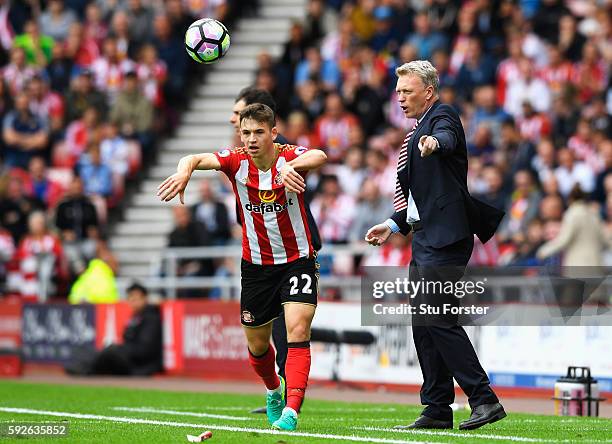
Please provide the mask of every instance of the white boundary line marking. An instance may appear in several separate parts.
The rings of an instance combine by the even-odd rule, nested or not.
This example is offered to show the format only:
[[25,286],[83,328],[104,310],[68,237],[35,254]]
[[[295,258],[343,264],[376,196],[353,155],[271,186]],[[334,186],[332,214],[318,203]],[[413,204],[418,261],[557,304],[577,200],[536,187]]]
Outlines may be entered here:
[[[383,408],[365,408],[318,408],[311,410],[314,412],[320,412],[324,413],[335,412],[394,412],[398,411],[398,409],[393,407]],[[251,406],[233,406],[229,407],[213,406],[202,406],[202,410],[223,411],[249,411],[257,408],[256,404]]]
[[158,413],[170,415],[183,416],[199,417],[221,419],[225,420],[244,421],[249,421],[258,418],[247,417],[233,416],[204,413],[197,412],[183,411],[160,409],[153,408],[147,407],[113,407],[112,409],[114,410],[131,412],[150,413]]
[[[53,411],[39,410],[22,408],[0,407],[0,412],[42,415],[68,418],[87,419],[95,419],[121,423],[159,425],[166,426],[229,431],[230,432],[251,432],[272,435],[298,436],[331,440],[339,440],[387,444],[423,444],[423,441],[410,441],[394,439],[366,437],[351,435],[337,435],[316,433],[296,432],[285,432],[269,429],[264,429],[248,427],[237,427],[208,424],[201,424],[185,423],[169,421],[161,421],[146,419],[110,416]],[[445,444],[443,443],[427,442],[430,444]]]
[[[362,426],[358,427],[351,427],[354,429],[359,430],[400,433],[425,435],[458,437],[466,439],[471,438],[490,440],[501,440],[521,442],[555,443],[559,443],[563,442],[570,443],[575,442],[571,440],[558,440],[535,438],[521,437],[509,435],[498,435],[486,434],[466,433],[445,431],[423,430],[392,429],[380,427]],[[594,442],[610,442],[608,441],[591,441]]]

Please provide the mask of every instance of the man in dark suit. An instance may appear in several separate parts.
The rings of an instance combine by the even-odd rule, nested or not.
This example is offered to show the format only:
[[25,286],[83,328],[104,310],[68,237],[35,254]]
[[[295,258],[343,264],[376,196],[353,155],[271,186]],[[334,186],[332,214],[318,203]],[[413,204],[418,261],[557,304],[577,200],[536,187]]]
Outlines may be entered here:
[[[400,66],[396,71],[398,78],[396,89],[400,106],[407,117],[417,119],[415,126],[408,134],[400,151],[394,206],[396,212],[386,221],[371,228],[366,235],[366,241],[375,246],[383,244],[392,233],[399,232],[405,235],[413,231],[412,248],[413,257],[410,266],[410,280],[457,281],[462,277],[473,248],[473,234],[477,234],[483,243],[491,238],[503,216],[503,212],[472,198],[467,189],[467,155],[465,135],[459,117],[453,108],[438,101],[439,80],[436,70],[429,61],[414,61]],[[397,427],[416,429],[424,428],[449,429],[453,427],[451,404],[454,400],[453,377],[469,398],[472,409],[471,417],[460,424],[460,429],[474,429],[501,419],[506,415],[494,392],[464,329],[458,325],[456,317],[429,317],[413,316],[413,337],[424,380],[421,390],[421,403],[427,407],[412,425]],[[448,303],[458,306],[459,300],[455,296],[420,294],[415,297],[416,303],[435,304]]]

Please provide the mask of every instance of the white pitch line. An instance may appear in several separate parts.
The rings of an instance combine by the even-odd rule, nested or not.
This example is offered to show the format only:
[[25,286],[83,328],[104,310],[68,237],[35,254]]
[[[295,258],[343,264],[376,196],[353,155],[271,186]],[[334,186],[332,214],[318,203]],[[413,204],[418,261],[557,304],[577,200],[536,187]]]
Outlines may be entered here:
[[[478,434],[474,433],[467,433],[443,431],[425,430],[422,429],[418,430],[394,429],[379,427],[363,426],[365,427],[352,427],[352,429],[385,432],[390,432],[422,435],[423,434],[437,436],[448,436],[464,438],[475,438],[489,440],[501,440],[521,442],[554,443],[569,442],[567,443],[575,442],[570,440],[553,440],[537,438],[532,438],[507,435]],[[599,442],[608,442],[606,441],[596,441]]]
[[180,416],[184,416],[199,417],[219,419],[239,421],[249,421],[255,419],[251,417],[246,417],[222,415],[206,413],[196,412],[183,411],[159,409],[146,407],[113,407],[113,410],[126,411],[130,412],[151,413],[157,413]]
[[[163,426],[218,430],[233,432],[241,432],[258,433],[272,435],[284,435],[286,436],[315,438],[331,440],[339,440],[386,444],[424,444],[423,441],[409,441],[394,439],[366,437],[351,435],[337,435],[316,433],[298,432],[286,432],[269,429],[263,429],[248,427],[237,427],[209,424],[203,424],[183,423],[171,421],[161,421],[146,419],[77,413],[28,409],[22,408],[0,407],[1,412],[39,415],[81,419],[95,419],[121,423],[159,425]],[[428,444],[445,444],[438,442],[428,442]]]
[[[388,408],[322,408],[318,408],[311,410],[314,411],[323,413],[336,412],[394,412],[398,409],[391,407]],[[235,406],[229,407],[203,406],[202,409],[204,410],[229,411],[248,411],[252,410],[258,406]]]

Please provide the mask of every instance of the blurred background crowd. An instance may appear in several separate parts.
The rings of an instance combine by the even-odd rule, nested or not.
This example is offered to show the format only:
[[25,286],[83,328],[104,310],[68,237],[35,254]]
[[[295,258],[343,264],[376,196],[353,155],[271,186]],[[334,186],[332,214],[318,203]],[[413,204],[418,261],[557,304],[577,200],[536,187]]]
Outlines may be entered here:
[[[282,132],[291,141],[326,150],[331,164],[308,180],[317,190],[310,203],[325,243],[361,243],[366,229],[391,214],[398,152],[403,138],[415,122],[404,118],[395,96],[395,68],[408,60],[430,59],[440,73],[440,100],[457,108],[464,125],[469,153],[468,187],[473,195],[507,212],[495,238],[485,245],[476,243],[472,265],[612,265],[610,237],[612,233],[612,87],[610,72],[612,61],[612,5],[611,1],[511,0],[450,1],[446,0],[310,0],[308,18],[302,23],[294,23],[282,57],[275,61],[262,52],[255,84],[270,91],[277,97]],[[404,265],[410,262],[409,239],[399,236],[366,258],[365,265]]]
[[[469,188],[473,195],[507,212],[496,237],[485,245],[477,243],[471,262],[476,265],[612,265],[610,242],[612,230],[612,3],[608,0],[309,0],[306,20],[293,23],[282,56],[276,60],[264,50],[259,54],[254,86],[269,91],[277,101],[278,129],[290,142],[326,150],[330,164],[308,178],[308,199],[325,244],[361,244],[367,228],[391,215],[397,162],[401,142],[414,123],[404,117],[395,99],[395,67],[414,59],[430,59],[440,73],[440,100],[455,107],[463,120],[469,151]],[[155,152],[155,137],[171,133],[180,118],[181,105],[188,97],[186,85],[195,68],[183,49],[183,33],[194,18],[210,16],[229,22],[238,10],[251,15],[257,1],[112,0],[0,0],[0,116],[2,120],[0,198],[0,260],[5,291],[33,295],[39,289],[35,271],[44,252],[57,294],[65,295],[93,258],[103,259],[98,273],[117,273],[116,262],[104,240],[106,226],[131,180],[135,182]],[[190,208],[175,207],[175,228],[168,238],[168,246],[224,245],[239,242],[230,188],[203,181],[200,203]],[[383,247],[375,249],[362,260],[335,261],[326,272],[342,275],[357,273],[362,265],[407,265],[411,258],[410,239],[396,235]],[[184,274],[222,274],[228,270],[215,262],[183,263]]]
[[104,265],[97,273],[112,275],[117,272],[117,263],[106,243],[107,228],[131,183],[136,182],[156,152],[156,136],[169,134],[176,125],[197,64],[189,62],[184,50],[184,31],[195,18],[210,16],[229,21],[236,2],[223,0],[205,1],[157,0],[0,0],[0,117],[2,124],[0,143],[0,272],[2,293],[17,293],[33,297],[41,292],[40,271],[46,269],[46,275],[52,277],[45,294],[67,295],[76,279],[86,271],[91,260],[98,257]]

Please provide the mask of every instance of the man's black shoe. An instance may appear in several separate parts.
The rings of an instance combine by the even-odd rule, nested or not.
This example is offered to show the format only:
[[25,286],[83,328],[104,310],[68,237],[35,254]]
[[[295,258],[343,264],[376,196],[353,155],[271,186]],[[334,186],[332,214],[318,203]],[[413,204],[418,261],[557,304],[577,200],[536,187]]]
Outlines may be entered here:
[[422,415],[417,418],[412,424],[408,425],[401,425],[392,427],[399,430],[406,429],[453,429],[453,421],[451,420],[448,421],[435,419]]
[[258,414],[265,414],[267,413],[267,409],[264,405],[264,407],[254,409],[249,413]]
[[485,404],[477,406],[473,409],[472,413],[469,419],[461,422],[459,426],[459,430],[471,430],[476,429],[484,425],[495,422],[502,419],[507,416],[502,405],[499,403],[494,403],[492,404]]

